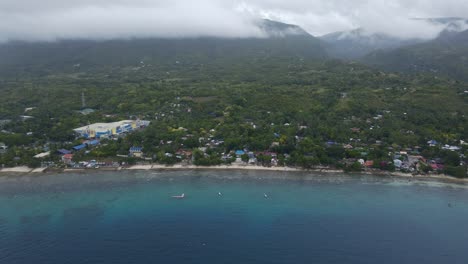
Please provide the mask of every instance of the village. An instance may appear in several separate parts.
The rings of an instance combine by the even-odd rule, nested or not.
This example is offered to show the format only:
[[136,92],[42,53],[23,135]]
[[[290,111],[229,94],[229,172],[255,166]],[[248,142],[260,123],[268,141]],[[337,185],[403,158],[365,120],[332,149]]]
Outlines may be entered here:
[[[429,140],[425,146],[416,146],[412,148],[396,148],[388,145],[385,149],[379,148],[383,143],[377,142],[371,146],[367,146],[355,138],[351,138],[349,142],[341,143],[330,140],[322,144],[325,151],[340,152],[338,163],[324,164],[307,152],[301,157],[297,157],[297,153],[283,153],[276,151],[281,144],[279,139],[281,135],[276,132],[273,137],[279,140],[271,142],[270,148],[263,151],[256,151],[245,148],[226,151],[225,140],[215,137],[216,132],[213,128],[203,137],[193,139],[194,135],[187,133],[187,129],[180,127],[172,131],[185,132],[178,138],[158,142],[162,146],[172,146],[173,151],[169,151],[153,154],[145,152],[145,148],[140,145],[131,145],[125,153],[116,153],[112,156],[97,157],[92,154],[125,138],[133,133],[139,133],[148,127],[152,122],[138,119],[106,123],[96,123],[73,129],[77,139],[80,143],[69,148],[51,149],[34,155],[34,159],[41,162],[39,167],[46,169],[62,168],[73,169],[125,168],[136,165],[150,165],[157,164],[167,166],[212,166],[227,165],[249,167],[309,169],[334,170],[338,169],[350,172],[369,171],[384,171],[405,173],[409,175],[434,175],[446,173],[446,165],[451,166],[457,165],[466,170],[466,159],[462,149],[467,147],[467,143],[461,140],[457,146],[444,145],[434,140]],[[440,150],[449,153],[450,159],[439,157],[426,157],[422,154],[429,149]],[[373,159],[371,153],[376,149],[386,151],[385,159]],[[189,148],[178,142],[184,142],[190,139],[196,141],[197,147]],[[6,153],[9,147],[0,142],[0,155]],[[305,138],[296,135],[295,139],[299,149]],[[350,128],[352,133],[360,133],[360,128]],[[298,126],[298,132],[308,128],[304,126]],[[292,124],[283,124],[288,127]]]
[[[74,114],[87,119],[91,116],[98,120],[114,120],[110,122],[100,121],[72,129],[74,140],[62,142],[47,142],[41,146],[34,141],[22,147],[23,151],[32,157],[21,158],[11,151],[11,147],[0,141],[0,158],[8,156],[11,161],[7,164],[1,164],[1,169],[23,165],[44,170],[68,169],[126,168],[134,165],[190,166],[241,166],[245,168],[289,168],[305,170],[341,170],[347,172],[378,172],[382,171],[403,173],[410,175],[430,175],[445,174],[462,178],[467,176],[467,161],[466,152],[468,145],[463,139],[453,140],[442,143],[432,139],[419,145],[400,145],[378,139],[375,135],[379,135],[386,120],[398,118],[407,118],[407,112],[396,113],[384,109],[363,119],[353,115],[344,118],[342,122],[347,128],[340,140],[318,140],[310,137],[318,133],[314,127],[291,120],[281,121],[274,118],[271,110],[263,113],[269,120],[246,119],[230,124],[218,122],[219,114],[211,112],[207,115],[212,126],[208,128],[200,128],[194,123],[189,122],[191,128],[173,125],[177,120],[190,119],[194,116],[193,108],[198,103],[210,103],[215,97],[174,97],[163,105],[159,111],[153,115],[140,116],[130,115],[125,119],[119,121],[114,114],[101,113],[86,106],[85,93],[81,93],[82,108]],[[24,125],[33,124],[36,120],[34,114],[37,107],[27,107],[17,121]],[[235,108],[227,107],[221,115],[225,118],[232,116]],[[415,132],[407,129],[399,132],[404,137],[413,137]],[[241,134],[258,134],[255,139],[249,137],[248,144],[239,142],[246,141]],[[29,129],[24,136],[33,139],[38,132]],[[10,124],[13,120],[0,120],[1,127]],[[3,134],[16,135],[13,131],[1,130]],[[239,129],[238,134],[231,132],[229,127]],[[346,92],[342,97],[347,98]]]

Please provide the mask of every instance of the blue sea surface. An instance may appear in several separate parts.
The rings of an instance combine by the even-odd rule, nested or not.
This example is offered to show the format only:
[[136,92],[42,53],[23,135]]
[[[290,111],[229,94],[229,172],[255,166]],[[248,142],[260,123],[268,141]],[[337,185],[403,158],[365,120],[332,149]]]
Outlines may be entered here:
[[[332,175],[275,172],[183,171],[161,172],[140,172],[99,172],[84,174],[64,174],[39,176],[9,176],[0,178],[0,263],[172,263],[426,263],[468,263],[468,186],[452,184],[366,176]],[[185,193],[185,199],[175,199],[170,196]]]

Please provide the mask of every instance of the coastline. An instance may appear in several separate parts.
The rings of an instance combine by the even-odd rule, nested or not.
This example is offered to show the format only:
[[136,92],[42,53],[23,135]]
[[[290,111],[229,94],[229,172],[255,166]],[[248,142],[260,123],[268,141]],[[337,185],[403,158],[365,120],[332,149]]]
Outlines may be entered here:
[[[206,166],[184,165],[180,164],[170,165],[153,164],[151,165],[135,165],[127,167],[97,168],[90,169],[80,168],[76,169],[72,168],[60,169],[36,168],[37,169],[29,168],[24,166],[0,169],[0,177],[4,174],[33,175],[37,175],[54,173],[58,174],[62,173],[66,173],[96,171],[147,171],[170,170],[174,171],[201,170],[223,170],[246,171],[261,171],[284,172],[324,173],[328,174],[333,173],[337,174],[338,173],[345,174],[343,170],[324,168],[306,169],[290,167],[267,167],[252,165],[242,165],[238,164],[230,165]],[[439,181],[462,184],[468,184],[468,179],[461,179],[442,174],[436,175],[415,175],[399,172],[390,172],[373,170],[369,171],[353,172],[353,174],[375,176],[401,178],[418,180],[423,181]]]

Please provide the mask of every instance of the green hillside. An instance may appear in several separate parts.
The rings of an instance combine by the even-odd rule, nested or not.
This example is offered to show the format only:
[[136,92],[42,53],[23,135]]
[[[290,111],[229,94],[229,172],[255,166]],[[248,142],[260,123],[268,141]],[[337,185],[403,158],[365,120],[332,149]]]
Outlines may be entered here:
[[363,61],[368,64],[374,66],[387,70],[411,73],[425,72],[439,76],[448,76],[462,80],[468,80],[468,30],[460,33],[444,32],[435,40],[431,42],[404,47],[391,51],[381,51],[372,53],[364,58]]
[[265,36],[256,38],[205,38],[157,39],[138,39],[99,41],[77,40],[69,40],[41,43],[11,42],[0,46],[0,72],[9,72],[15,74],[19,72],[28,73],[34,72],[44,74],[56,71],[73,72],[77,70],[93,70],[97,69],[133,66],[152,65],[159,67],[167,66],[171,68],[173,64],[196,65],[216,62],[225,63],[242,59],[267,59],[271,57],[294,57],[312,59],[322,59],[326,57],[326,53],[320,41],[303,30],[299,27],[268,20],[263,20],[258,27],[264,32]]

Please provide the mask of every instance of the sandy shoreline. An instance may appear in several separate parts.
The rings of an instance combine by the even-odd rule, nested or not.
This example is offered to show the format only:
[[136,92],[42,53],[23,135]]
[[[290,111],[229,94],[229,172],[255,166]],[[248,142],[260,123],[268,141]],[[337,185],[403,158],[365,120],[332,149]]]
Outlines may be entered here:
[[45,168],[39,168],[33,169],[25,166],[22,166],[18,167],[6,168],[0,169],[0,174],[1,172],[16,173],[42,173],[47,169]]
[[[17,174],[34,174],[38,175],[50,172],[59,173],[98,171],[139,171],[162,170],[230,170],[263,171],[286,172],[333,173],[345,173],[341,170],[324,168],[308,169],[310,170],[290,167],[268,167],[249,165],[237,165],[201,166],[176,164],[171,166],[156,164],[150,165],[136,165],[128,167],[103,168],[95,169],[86,169],[82,168],[76,169],[68,169],[52,170],[50,171],[46,168],[42,168],[32,169],[24,166],[18,167],[0,169],[0,177],[2,173]],[[447,181],[447,182],[464,184],[468,183],[468,179],[460,179],[445,175],[415,175],[398,172],[375,171],[368,171],[356,172],[355,174],[389,177],[413,179],[418,180]]]
[[295,171],[293,172],[306,171],[300,169],[288,167],[265,167],[261,166],[241,165],[228,165],[210,166],[206,166],[184,165],[177,164],[172,166],[160,165],[137,165],[126,168],[123,170],[242,170],[265,171]]

